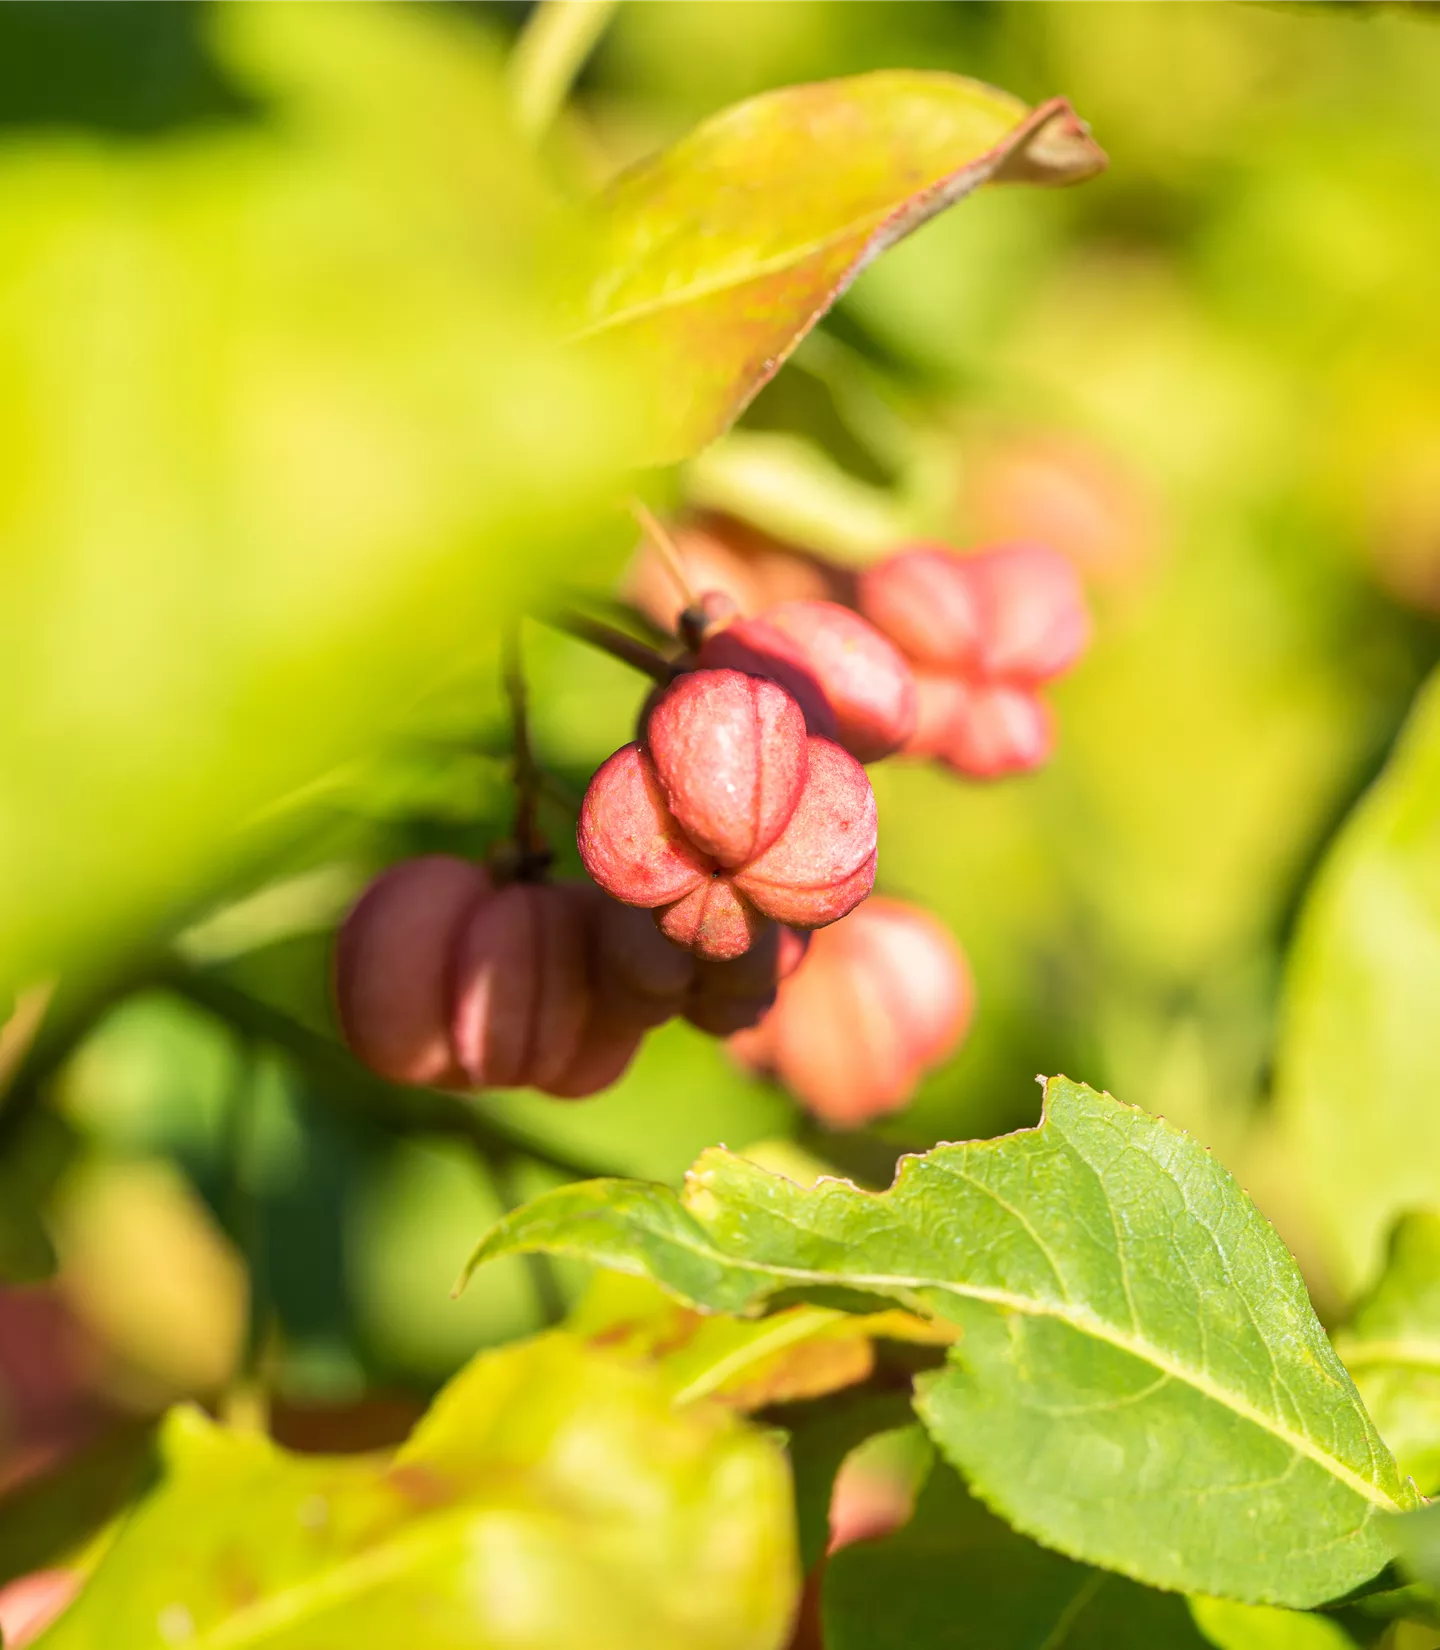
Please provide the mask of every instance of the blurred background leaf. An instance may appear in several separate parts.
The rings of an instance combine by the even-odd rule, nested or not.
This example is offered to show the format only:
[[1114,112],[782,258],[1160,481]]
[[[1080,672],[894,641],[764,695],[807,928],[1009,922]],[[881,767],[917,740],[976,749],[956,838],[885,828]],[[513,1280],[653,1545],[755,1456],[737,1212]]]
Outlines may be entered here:
[[570,1646],[580,1620],[589,1645],[641,1650],[692,1644],[711,1650],[769,1650],[778,1643],[792,1607],[794,1585],[788,1475],[776,1444],[714,1406],[672,1410],[664,1385],[637,1367],[555,1335],[483,1356],[461,1372],[396,1456],[343,1458],[289,1456],[263,1437],[223,1430],[189,1408],[172,1412],[162,1430],[162,1479],[121,1527],[77,1602],[42,1641],[47,1646],[159,1647],[188,1639],[300,1648],[339,1638],[358,1647],[410,1642],[441,1646]]

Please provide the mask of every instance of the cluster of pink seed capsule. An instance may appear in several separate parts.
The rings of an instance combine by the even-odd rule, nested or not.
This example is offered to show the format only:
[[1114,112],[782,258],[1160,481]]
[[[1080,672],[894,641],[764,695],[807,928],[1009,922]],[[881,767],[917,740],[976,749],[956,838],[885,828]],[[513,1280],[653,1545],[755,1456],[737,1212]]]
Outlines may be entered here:
[[343,1033],[360,1058],[393,1081],[463,1088],[527,1086],[567,1099],[599,1092],[622,1075],[648,1030],[677,1015],[723,1038],[746,1066],[775,1076],[828,1123],[850,1127],[904,1104],[922,1073],[956,1046],[972,1011],[969,973],[951,935],[929,914],[892,900],[867,901],[877,870],[878,813],[864,764],[895,754],[932,758],[975,778],[1033,769],[1049,756],[1053,735],[1040,687],[1075,663],[1089,636],[1079,583],[1065,559],[1036,546],[1011,546],[963,557],[933,545],[906,548],[854,578],[820,573],[825,594],[799,596],[744,614],[728,591],[709,592],[678,617],[687,646],[671,681],[648,699],[637,738],[613,754],[591,777],[576,835],[589,883],[501,880],[488,869],[440,855],[395,865],[369,888],[343,926],[336,952],[336,995]]

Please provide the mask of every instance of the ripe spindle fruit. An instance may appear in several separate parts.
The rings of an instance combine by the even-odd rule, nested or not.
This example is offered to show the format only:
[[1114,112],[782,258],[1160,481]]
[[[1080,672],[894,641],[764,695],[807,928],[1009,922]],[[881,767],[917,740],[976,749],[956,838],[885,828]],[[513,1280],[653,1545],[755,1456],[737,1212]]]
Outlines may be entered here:
[[813,928],[835,920],[864,898],[873,883],[877,834],[874,796],[860,766],[838,746],[806,733],[799,708],[776,683],[730,670],[700,670],[682,675],[660,696],[649,717],[646,743],[624,746],[594,774],[582,806],[577,838],[586,869],[603,890],[624,903],[657,911],[657,924],[669,938],[704,957],[723,960],[745,954],[770,919]]
[[913,732],[916,712],[913,674],[902,652],[868,620],[848,608],[829,601],[805,600],[782,603],[752,619],[736,621],[710,635],[697,652],[699,668],[730,667],[774,678],[802,705],[810,732],[833,738],[860,762],[869,763],[902,749]]
[[809,936],[779,924],[768,924],[751,948],[740,957],[721,961],[701,959],[666,938],[646,911],[623,905],[602,894],[596,928],[597,946],[596,992],[608,1015],[616,1021],[650,1028],[678,1015],[712,1036],[725,1036],[756,1023],[774,1002],[778,984],[795,969],[805,952]]
[[949,932],[929,913],[898,901],[875,897],[840,923],[814,936],[806,959],[780,987],[775,1005],[758,1025],[731,1038],[730,1048],[747,1068],[774,1074],[814,1116],[833,1126],[854,1127],[904,1106],[926,1068],[943,1059],[958,1044],[972,1013],[973,991],[964,958]]
[[453,968],[452,1039],[457,1062],[472,1086],[546,1086],[564,1075],[579,1048],[589,1012],[586,912],[575,889],[538,882],[515,882],[475,906],[456,940]]
[[860,575],[856,600],[862,611],[897,642],[915,663],[917,714],[907,753],[934,757],[970,777],[992,778],[1040,767],[1054,749],[1050,712],[1035,689],[1074,665],[1089,640],[1089,619],[1077,576],[1065,558],[1041,546],[1021,543],[962,558],[936,546],[921,546],[897,554]]
[[696,960],[695,978],[681,1012],[691,1024],[713,1036],[727,1036],[756,1024],[775,1002],[779,986],[799,966],[808,949],[810,934],[774,923],[743,956],[729,961]]
[[352,1050],[371,1069],[394,1082],[445,1086],[463,1081],[450,1040],[451,968],[456,939],[473,911],[493,894],[493,884],[485,868],[452,856],[432,855],[394,865],[372,882],[348,915],[338,935],[334,963],[335,998],[341,1031]]

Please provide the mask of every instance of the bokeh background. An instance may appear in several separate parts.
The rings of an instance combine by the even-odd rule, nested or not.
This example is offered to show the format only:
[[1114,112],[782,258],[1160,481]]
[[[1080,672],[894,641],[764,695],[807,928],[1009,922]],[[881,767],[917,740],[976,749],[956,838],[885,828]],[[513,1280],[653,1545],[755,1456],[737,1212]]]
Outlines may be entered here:
[[[1322,1312],[1334,1316],[1374,1272],[1392,1216],[1440,1184],[1440,1139],[1425,1136],[1426,991],[1440,975],[1433,927],[1405,931],[1381,960],[1414,984],[1404,1057],[1377,1073],[1375,1005],[1325,974],[1347,934],[1318,907],[1354,806],[1382,771],[1440,644],[1440,24],[1423,6],[625,0],[540,157],[507,135],[499,64],[524,6],[8,4],[0,12],[0,987],[14,1011],[0,1040],[0,1544],[6,1576],[53,1557],[123,1480],[149,1416],[183,1393],[241,1406],[263,1385],[277,1436],[316,1448],[389,1440],[470,1352],[553,1319],[576,1280],[549,1265],[496,1264],[456,1303],[449,1288],[474,1237],[505,1207],[562,1178],[614,1172],[676,1181],[702,1146],[785,1142],[880,1185],[899,1150],[1033,1123],[1037,1073],[1062,1071],[1171,1117],[1234,1166],[1298,1253]],[[1105,176],[1066,193],[992,189],[934,223],[872,267],[727,438],[653,489],[676,509],[708,508],[853,564],[905,539],[1045,538],[1078,563],[1098,616],[1093,652],[1058,692],[1060,755],[1043,775],[982,788],[919,768],[880,767],[883,889],[938,910],[971,957],[981,1006],[966,1045],[901,1114],[866,1136],[830,1136],[683,1023],[664,1028],[617,1090],[577,1107],[528,1096],[408,1096],[362,1076],[334,1042],[325,975],[333,924],[370,873],[417,850],[477,852],[506,834],[512,805],[494,641],[502,616],[561,587],[614,591],[635,536],[621,506],[625,389],[557,355],[543,325],[546,294],[598,183],[727,103],[769,87],[894,65],[972,73],[1029,100],[1067,94],[1112,158]],[[556,781],[545,826],[571,852],[565,800],[628,734],[644,685],[613,662],[531,622],[524,639],[539,754]],[[1428,894],[1439,898],[1440,821],[1428,801],[1401,822]],[[1339,1094],[1303,1045],[1313,1027],[1355,1061]],[[1325,1177],[1355,1171],[1354,1203]]]

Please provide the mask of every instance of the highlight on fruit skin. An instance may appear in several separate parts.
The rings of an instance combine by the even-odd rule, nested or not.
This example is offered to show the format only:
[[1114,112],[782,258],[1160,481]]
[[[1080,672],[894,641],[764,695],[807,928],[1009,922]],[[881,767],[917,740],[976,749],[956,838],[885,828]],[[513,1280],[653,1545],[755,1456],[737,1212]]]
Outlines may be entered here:
[[856,604],[912,661],[916,685],[916,716],[905,754],[931,757],[972,778],[995,778],[1036,769],[1049,759],[1054,745],[1050,713],[1038,689],[1076,664],[1090,640],[1090,618],[1078,576],[1066,558],[1039,544],[1012,544],[965,556],[929,543],[902,550],[861,574],[856,584]]
[[728,1047],[746,1069],[775,1077],[820,1121],[835,1128],[854,1128],[905,1107],[926,1071],[949,1057],[964,1036],[973,1014],[974,986],[963,953],[947,928],[928,912],[899,900],[876,896],[838,923],[814,935],[807,956],[779,988],[774,1006],[755,1027],[732,1036]]
[[775,683],[731,670],[698,670],[682,676],[661,695],[649,715],[647,742],[623,746],[591,777],[576,830],[580,855],[592,879],[617,901],[656,912],[656,921],[670,940],[712,961],[744,956],[772,920],[810,929],[835,921],[866,897],[874,881],[878,828],[873,791],[859,763],[836,744],[806,732],[797,706]]
[[464,1081],[451,1044],[451,982],[454,945],[471,912],[494,891],[489,873],[479,865],[449,855],[429,855],[393,865],[371,883],[347,916],[337,937],[334,960],[334,996],[341,1032],[356,1055],[376,1073],[398,1083],[451,1086]]

